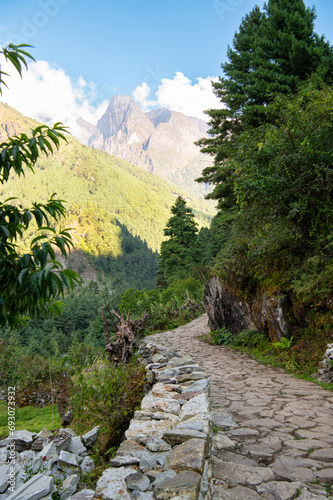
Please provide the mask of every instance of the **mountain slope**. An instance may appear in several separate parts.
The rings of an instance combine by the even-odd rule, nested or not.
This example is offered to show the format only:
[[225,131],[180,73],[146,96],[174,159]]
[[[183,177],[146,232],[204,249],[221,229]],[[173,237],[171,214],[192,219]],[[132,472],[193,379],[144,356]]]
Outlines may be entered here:
[[210,158],[200,153],[200,148],[193,143],[207,134],[208,126],[204,121],[197,118],[187,116],[164,108],[144,113],[136,102],[128,96],[118,96],[112,98],[105,113],[99,121],[88,142],[90,146],[103,149],[113,155],[131,162],[152,173],[175,184],[190,193],[203,197],[207,192],[207,186],[196,184],[194,179],[200,176],[203,169],[211,163]]
[[[67,144],[63,143],[54,156],[40,160],[34,174],[28,171],[24,178],[11,177],[10,181],[0,187],[0,196],[2,200],[10,196],[18,196],[24,205],[29,205],[33,201],[45,201],[54,192],[62,199],[66,200],[68,209],[66,224],[73,228],[73,235],[77,248],[90,255],[119,257],[124,251],[120,225],[124,226],[133,237],[140,237],[152,251],[159,250],[163,237],[163,229],[170,215],[170,209],[179,194],[186,196],[189,205],[198,211],[206,211],[198,214],[198,222],[202,225],[208,225],[211,213],[205,209],[206,201],[192,199],[170,184],[147,172],[118,158],[113,157],[103,151],[91,149],[70,137]],[[0,138],[33,128],[37,123],[25,117],[5,104],[0,104]]]

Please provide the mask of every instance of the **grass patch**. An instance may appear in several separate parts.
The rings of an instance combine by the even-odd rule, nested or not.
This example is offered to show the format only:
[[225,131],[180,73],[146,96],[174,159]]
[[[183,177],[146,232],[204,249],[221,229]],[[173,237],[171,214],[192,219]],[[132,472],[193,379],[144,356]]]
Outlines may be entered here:
[[[16,420],[15,422],[16,430],[27,430],[31,432],[39,432],[44,427],[50,430],[61,428],[61,419],[57,409],[56,405],[53,405],[53,418],[52,415],[52,405],[41,408],[30,406],[16,409]],[[0,438],[8,437],[8,419],[7,406],[5,402],[1,400],[0,405]]]

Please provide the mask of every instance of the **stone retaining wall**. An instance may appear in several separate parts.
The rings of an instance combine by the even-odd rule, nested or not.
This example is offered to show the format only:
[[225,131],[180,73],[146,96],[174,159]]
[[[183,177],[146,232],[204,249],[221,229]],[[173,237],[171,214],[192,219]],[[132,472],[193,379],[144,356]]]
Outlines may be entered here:
[[143,342],[139,351],[147,364],[146,369],[150,390],[141,403],[141,410],[136,412],[126,433],[126,437],[110,464],[112,468],[106,469],[98,482],[94,495],[94,499],[109,499],[168,500],[173,498],[191,500],[210,500],[212,496],[212,468],[211,464],[212,434],[211,416],[209,409],[209,393],[210,387],[209,376],[188,356],[182,357],[160,346],[150,343],[148,337]]

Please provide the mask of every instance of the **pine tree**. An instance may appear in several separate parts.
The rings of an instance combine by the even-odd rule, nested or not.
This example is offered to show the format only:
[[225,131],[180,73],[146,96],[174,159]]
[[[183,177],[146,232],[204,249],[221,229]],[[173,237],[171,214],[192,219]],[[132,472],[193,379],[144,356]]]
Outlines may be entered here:
[[197,261],[196,249],[197,237],[197,224],[194,219],[194,215],[191,209],[186,204],[186,202],[180,195],[171,209],[173,215],[168,221],[163,235],[170,237],[167,241],[162,242],[159,263],[159,269],[157,273],[157,279],[160,284],[164,281],[169,284],[177,279],[185,278],[188,274],[190,266]]
[[228,47],[228,61],[221,65],[225,76],[220,78],[218,82],[213,83],[215,93],[225,105],[224,109],[207,111],[211,121],[210,137],[199,140],[203,152],[214,155],[214,165],[205,169],[198,181],[212,184],[216,187],[206,198],[218,199],[220,208],[232,208],[235,203],[233,188],[233,154],[238,148],[237,138],[245,130],[257,127],[266,122],[274,122],[274,117],[268,110],[267,106],[277,94],[291,95],[296,93],[301,83],[315,73],[325,82],[330,84],[333,80],[333,50],[329,43],[314,33],[315,10],[306,7],[303,0],[270,0],[264,6],[263,13],[257,5],[243,20],[238,31],[235,35],[232,48]]

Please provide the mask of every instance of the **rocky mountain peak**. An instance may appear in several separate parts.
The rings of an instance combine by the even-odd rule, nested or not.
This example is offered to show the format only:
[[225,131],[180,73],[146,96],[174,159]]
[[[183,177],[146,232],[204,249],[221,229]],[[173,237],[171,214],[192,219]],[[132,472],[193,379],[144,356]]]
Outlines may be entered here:
[[207,134],[208,125],[203,120],[185,115],[165,108],[158,109],[145,113],[131,97],[118,95],[112,98],[106,111],[99,121],[88,143],[92,146],[103,149],[109,153],[143,168],[194,193],[198,196],[205,194],[206,187],[195,183],[194,179],[200,176],[202,169],[209,165],[211,160],[200,153],[200,148],[193,143]]

